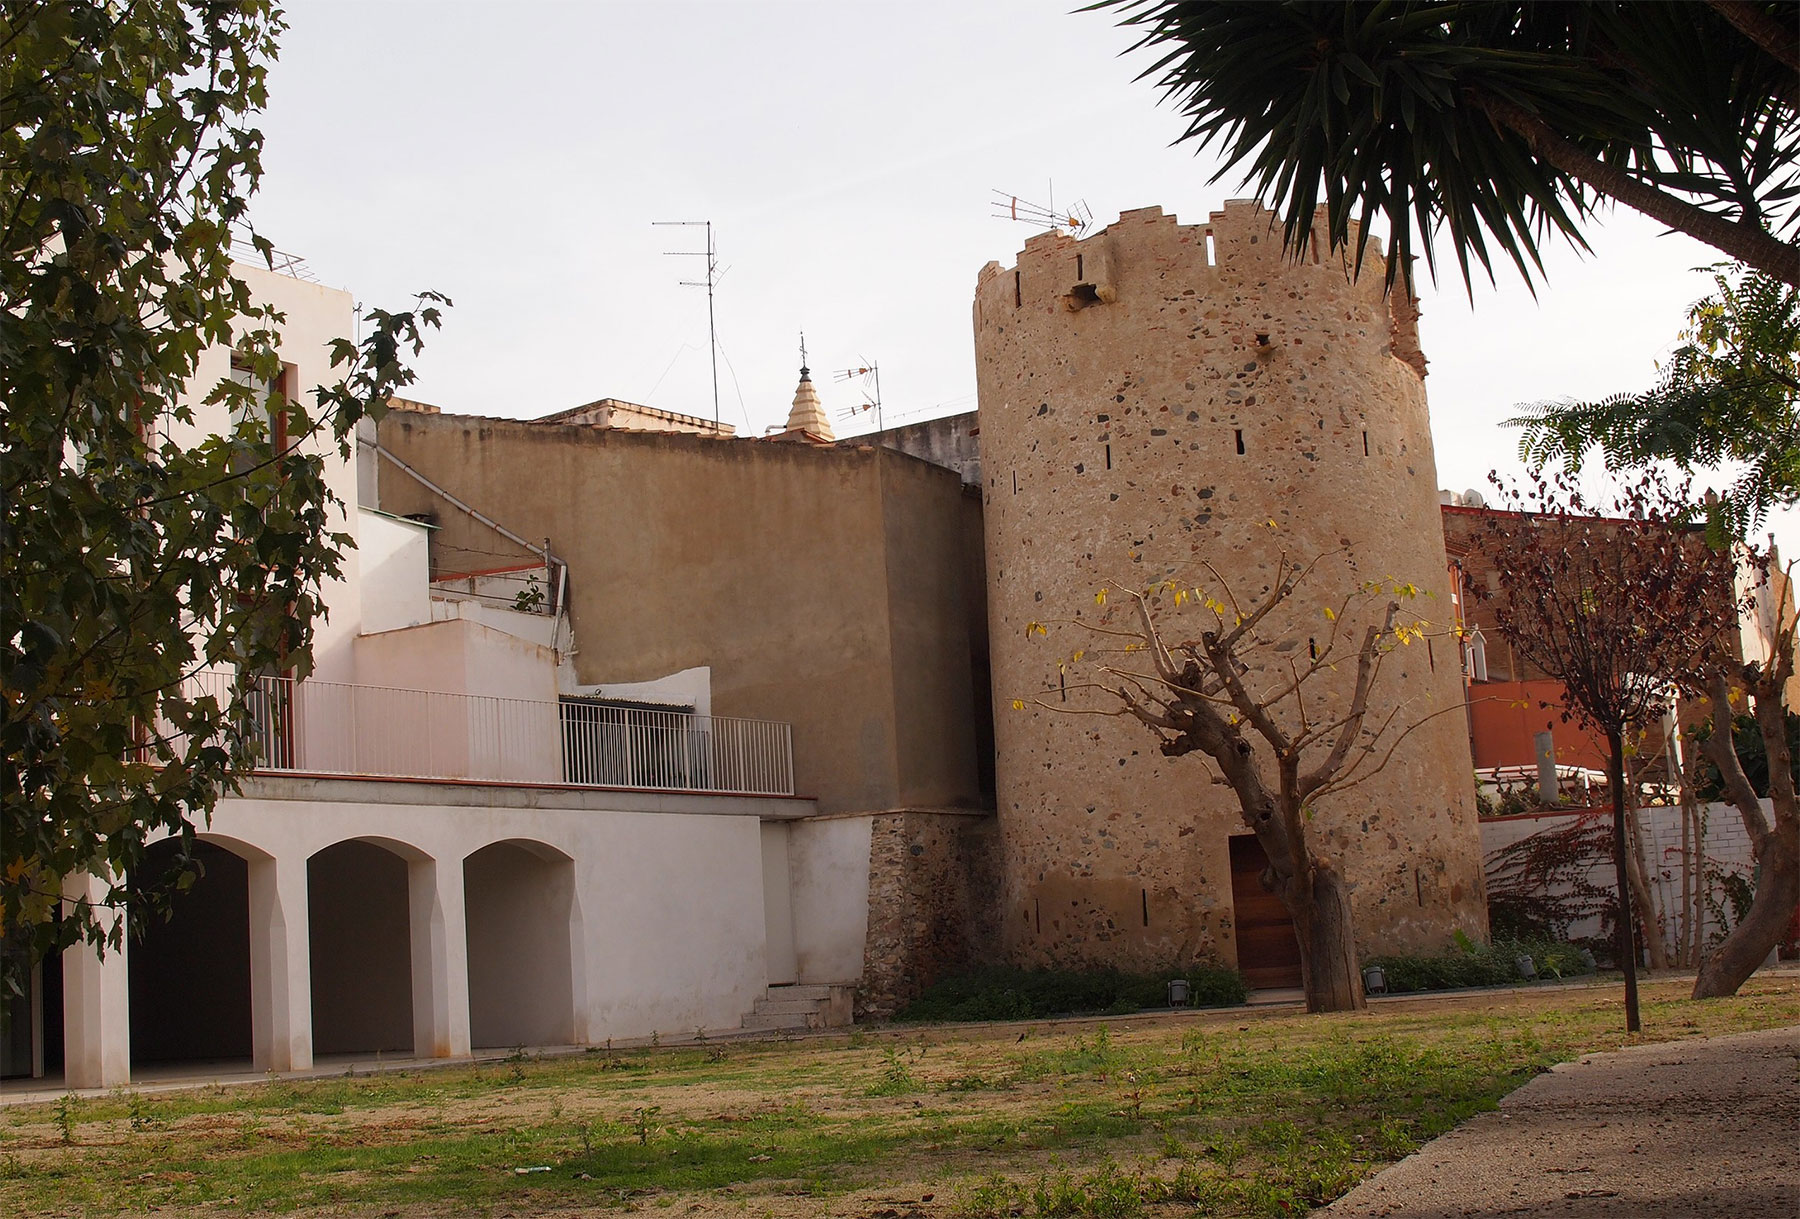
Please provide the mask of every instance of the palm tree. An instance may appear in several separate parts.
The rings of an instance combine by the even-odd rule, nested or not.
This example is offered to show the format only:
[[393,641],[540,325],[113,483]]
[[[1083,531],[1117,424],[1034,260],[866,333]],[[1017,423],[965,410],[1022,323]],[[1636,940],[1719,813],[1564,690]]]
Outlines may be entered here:
[[1666,4],[1483,2],[1100,0],[1143,34],[1135,46],[1161,53],[1146,71],[1190,120],[1182,139],[1223,146],[1226,162],[1215,179],[1236,169],[1283,215],[1289,248],[1305,248],[1321,201],[1333,249],[1352,246],[1359,269],[1372,218],[1388,222],[1395,251],[1386,274],[1407,274],[1417,245],[1436,274],[1430,234],[1445,229],[1466,282],[1474,259],[1491,279],[1494,250],[1507,256],[1529,283],[1541,272],[1540,243],[1554,232],[1583,249],[1582,225],[1603,201],[1622,203],[1791,285],[1800,280],[1800,4],[1792,0]]

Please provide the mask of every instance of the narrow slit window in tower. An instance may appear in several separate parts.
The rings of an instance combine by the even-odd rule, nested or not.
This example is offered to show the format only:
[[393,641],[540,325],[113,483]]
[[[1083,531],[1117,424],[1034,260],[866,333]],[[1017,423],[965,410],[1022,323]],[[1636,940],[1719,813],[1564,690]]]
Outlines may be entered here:
[[1021,273],[1015,269],[1014,281],[1015,308],[1022,306],[1022,294]]
[[1141,889],[1142,917],[1142,924],[1146,927],[1150,926],[1148,904],[1147,889]]
[[1216,258],[1216,247],[1214,235],[1209,231],[1205,236],[1205,249],[1206,265],[1210,267],[1217,265]]
[[1246,449],[1242,429],[1234,429],[1235,443],[1236,451],[1238,455],[1245,455]]
[[1109,470],[1112,468],[1112,457],[1109,443],[1105,446],[1105,468]]
[[1079,281],[1085,279],[1083,255],[1077,253],[1076,279]]
[[1370,448],[1367,430],[1365,429],[1362,433],[1363,455],[1366,457],[1370,455]]
[[1016,472],[1015,470],[1012,474],[1012,488],[1015,495],[1018,493],[1018,482]]

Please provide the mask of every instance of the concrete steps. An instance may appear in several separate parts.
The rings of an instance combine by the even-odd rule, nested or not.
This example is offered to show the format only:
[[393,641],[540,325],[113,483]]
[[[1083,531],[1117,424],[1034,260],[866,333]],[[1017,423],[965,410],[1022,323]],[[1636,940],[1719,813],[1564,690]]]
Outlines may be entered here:
[[773,1030],[804,1031],[849,1025],[852,1021],[854,987],[845,985],[811,984],[769,985],[764,997],[756,1000],[752,1011],[744,1016],[742,1026],[746,1031]]

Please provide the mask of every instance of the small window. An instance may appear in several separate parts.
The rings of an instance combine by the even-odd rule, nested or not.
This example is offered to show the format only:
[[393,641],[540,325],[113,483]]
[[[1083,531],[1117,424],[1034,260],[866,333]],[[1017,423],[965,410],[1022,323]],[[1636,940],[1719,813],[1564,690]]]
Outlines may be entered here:
[[[287,378],[286,366],[272,379],[259,377],[247,357],[234,353],[231,359],[230,378],[233,382],[250,390],[249,400],[234,405],[231,414],[231,428],[234,433],[246,423],[258,423],[262,441],[270,444],[276,453],[285,451],[288,443],[286,410],[275,403],[276,397],[286,398],[283,383]],[[233,468],[244,469],[250,464],[240,457]]]

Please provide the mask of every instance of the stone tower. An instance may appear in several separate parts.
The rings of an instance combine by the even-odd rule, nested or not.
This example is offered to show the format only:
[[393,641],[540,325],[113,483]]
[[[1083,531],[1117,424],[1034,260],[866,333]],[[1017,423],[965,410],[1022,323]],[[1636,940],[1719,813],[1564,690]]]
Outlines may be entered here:
[[[1254,596],[1266,589],[1279,551],[1302,559],[1342,550],[1308,585],[1293,612],[1319,615],[1338,592],[1375,578],[1409,581],[1425,591],[1407,613],[1445,625],[1452,612],[1414,307],[1401,292],[1383,297],[1383,262],[1375,250],[1355,283],[1340,257],[1286,257],[1273,216],[1249,203],[1230,203],[1202,226],[1182,226],[1155,207],[1126,213],[1110,228],[1080,241],[1056,231],[1029,238],[1014,270],[991,263],[981,270],[974,300],[1003,866],[1002,927],[1011,958],[1147,966],[1207,956],[1254,970],[1266,964],[1250,928],[1261,862],[1231,794],[1200,755],[1167,759],[1137,722],[1062,712],[1106,702],[1059,693],[1059,682],[1086,680],[1079,665],[1057,667],[1095,637],[1063,619],[1103,622],[1122,610],[1096,606],[1094,591],[1107,579],[1142,587],[1168,578],[1202,583],[1209,563],[1236,593]],[[1363,952],[1440,946],[1458,930],[1485,937],[1484,892],[1457,645],[1442,636],[1397,650],[1383,669],[1372,714],[1420,723],[1377,776],[1320,803],[1311,833],[1344,866]],[[1198,616],[1169,626],[1177,638],[1194,638],[1205,625]],[[1323,697],[1342,700],[1349,679],[1340,673]],[[1047,623],[1048,637],[1027,638],[1031,621]]]

